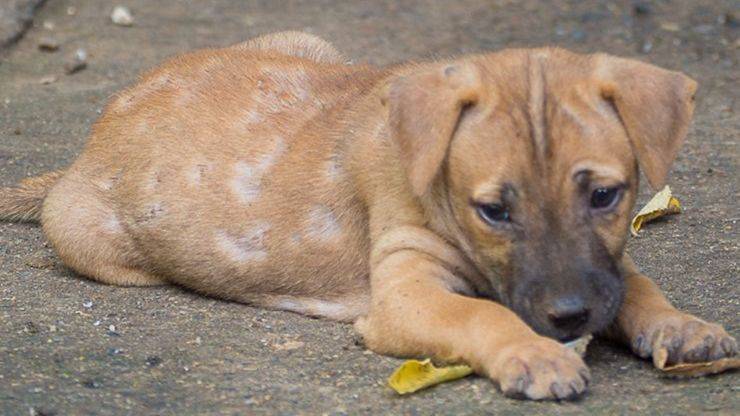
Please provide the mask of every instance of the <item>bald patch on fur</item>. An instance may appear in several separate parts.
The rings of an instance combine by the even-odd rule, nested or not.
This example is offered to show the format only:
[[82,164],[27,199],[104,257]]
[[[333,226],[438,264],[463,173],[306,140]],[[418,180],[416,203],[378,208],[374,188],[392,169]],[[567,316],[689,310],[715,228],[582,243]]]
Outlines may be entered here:
[[203,180],[204,176],[208,173],[212,171],[212,164],[208,163],[199,163],[189,168],[186,172],[186,177],[190,185],[195,186],[200,186]]
[[245,112],[237,122],[248,126],[254,125],[263,122],[265,119],[265,117],[257,111],[253,109],[249,109],[245,111]]
[[250,203],[256,200],[259,196],[261,192],[261,185],[263,177],[269,170],[280,156],[285,152],[286,146],[283,138],[278,136],[272,139],[272,145],[273,147],[271,151],[259,157],[254,162],[240,161],[236,162],[233,168],[234,172],[234,176],[231,182],[231,187],[234,193],[242,203]]
[[118,218],[115,214],[110,214],[103,223],[103,229],[107,232],[114,234],[119,234],[123,232],[123,228]]
[[259,109],[266,115],[273,115],[288,110],[305,101],[312,95],[311,79],[306,71],[300,68],[292,68],[288,69],[284,68],[265,67],[261,69],[257,84],[258,93],[255,97]]
[[312,207],[308,215],[308,226],[306,230],[306,235],[313,239],[321,241],[327,241],[336,238],[341,232],[341,227],[335,214],[326,206],[317,204]]
[[325,164],[325,169],[326,175],[330,182],[334,182],[338,180],[342,174],[342,169],[339,161],[337,156],[332,156]]
[[155,201],[144,206],[143,210],[135,217],[135,223],[146,226],[154,226],[156,221],[163,215],[165,214],[165,207],[163,203],[158,201]]
[[265,245],[265,238],[271,227],[269,223],[265,222],[258,222],[244,234],[237,235],[225,230],[219,230],[215,232],[215,242],[220,251],[233,261],[240,262],[262,261],[266,259],[268,255]]

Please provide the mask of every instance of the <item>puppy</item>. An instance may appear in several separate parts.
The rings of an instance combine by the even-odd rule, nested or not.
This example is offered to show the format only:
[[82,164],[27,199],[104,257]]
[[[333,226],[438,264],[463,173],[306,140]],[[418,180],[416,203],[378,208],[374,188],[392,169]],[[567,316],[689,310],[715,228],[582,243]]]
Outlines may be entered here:
[[1,191],[0,216],[12,220],[39,220],[49,241],[67,266],[96,281],[125,286],[176,284],[210,296],[353,323],[370,349],[383,354],[432,357],[451,362],[464,362],[498,383],[505,395],[535,399],[572,399],[585,391],[590,372],[579,356],[559,343],[588,333],[607,334],[646,359],[663,346],[669,349],[669,363],[709,360],[736,354],[738,344],[720,327],[674,309],[651,280],[640,273],[624,251],[629,219],[638,189],[638,165],[654,189],[662,186],[691,121],[696,83],[688,77],[639,62],[601,54],[581,55],[558,49],[507,50],[446,61],[386,67],[350,65],[332,45],[311,35],[292,32],[269,35],[227,48],[198,51],[168,60],[112,99],[94,127],[83,153],[68,169],[33,178]]

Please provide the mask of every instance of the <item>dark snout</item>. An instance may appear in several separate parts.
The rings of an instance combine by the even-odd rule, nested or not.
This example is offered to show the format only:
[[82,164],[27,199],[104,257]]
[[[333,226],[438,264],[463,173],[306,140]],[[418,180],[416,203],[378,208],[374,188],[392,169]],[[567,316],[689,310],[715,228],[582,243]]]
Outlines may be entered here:
[[596,270],[588,269],[575,270],[557,275],[542,273],[518,278],[510,297],[511,308],[538,333],[563,341],[571,340],[590,333],[596,333],[606,328],[615,318],[623,298],[623,286],[621,278],[616,270]]
[[590,313],[590,309],[587,305],[583,297],[579,294],[568,294],[557,298],[551,302],[546,308],[545,312],[550,323],[556,330],[572,333],[574,334],[582,332],[582,328],[588,323]]

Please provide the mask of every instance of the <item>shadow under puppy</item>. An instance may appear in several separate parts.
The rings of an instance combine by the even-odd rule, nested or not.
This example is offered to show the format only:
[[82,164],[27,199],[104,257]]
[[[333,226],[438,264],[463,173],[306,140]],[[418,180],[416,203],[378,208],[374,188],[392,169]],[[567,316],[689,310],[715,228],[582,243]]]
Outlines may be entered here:
[[177,284],[211,296],[355,323],[370,349],[382,354],[421,356],[466,363],[497,382],[506,395],[535,399],[572,398],[585,391],[590,373],[581,358],[558,342],[590,333],[608,334],[646,359],[662,345],[669,349],[669,363],[709,360],[736,354],[738,344],[720,327],[674,309],[651,280],[641,274],[624,251],[630,215],[638,187],[638,165],[654,188],[661,187],[690,124],[696,83],[684,75],[635,61],[600,54],[581,55],[558,49],[507,50],[445,61],[385,67],[350,65],[330,44],[311,35],[285,31],[222,49],[203,50],[172,58],[114,97],[94,127],[83,153],[68,169],[25,180],[15,188],[0,189],[0,217],[13,220],[38,220],[63,262],[81,274],[101,282],[120,285]]

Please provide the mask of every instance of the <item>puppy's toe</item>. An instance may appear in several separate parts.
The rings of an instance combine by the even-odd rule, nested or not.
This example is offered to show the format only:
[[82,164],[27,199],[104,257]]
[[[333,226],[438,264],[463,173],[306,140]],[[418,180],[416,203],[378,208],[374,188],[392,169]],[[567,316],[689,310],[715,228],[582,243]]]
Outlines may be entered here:
[[525,391],[531,383],[531,379],[528,373],[528,370],[525,364],[517,358],[511,358],[504,364],[504,368],[501,374],[499,382],[500,387],[505,396],[517,399],[522,399],[526,398]]
[[577,354],[555,341],[540,337],[539,339],[529,341],[509,350],[507,358],[496,372],[501,390],[508,397],[521,399],[544,400],[564,400],[576,398],[584,392],[590,378],[589,370]]
[[694,320],[686,322],[682,328],[683,345],[681,352],[677,358],[677,362],[694,362],[711,361],[734,355],[733,342],[736,346],[735,340],[727,334],[725,330],[719,325],[704,322],[694,318]]
[[737,341],[733,338],[728,336],[722,339],[720,343],[722,349],[726,356],[730,357],[736,355],[738,352],[738,345]]
[[[664,349],[668,354],[665,365],[672,365],[680,363],[712,361],[737,354],[737,342],[719,325],[705,322],[691,315],[680,313],[672,313],[671,315],[659,317],[651,324],[648,330],[635,337],[632,342],[632,349],[638,356],[646,358]],[[650,342],[644,341],[650,338]]]
[[674,363],[678,361],[681,355],[681,349],[684,343],[681,331],[678,329],[678,325],[668,323],[653,333],[652,336],[651,348],[652,354],[656,354],[659,350],[665,350],[668,354],[666,363]]

